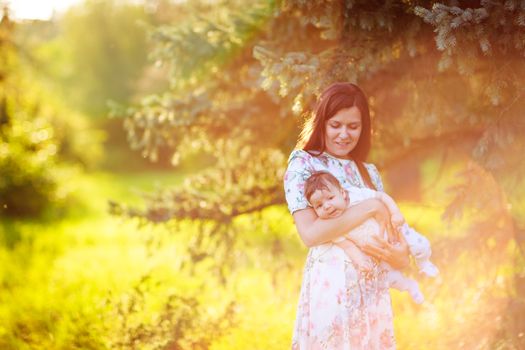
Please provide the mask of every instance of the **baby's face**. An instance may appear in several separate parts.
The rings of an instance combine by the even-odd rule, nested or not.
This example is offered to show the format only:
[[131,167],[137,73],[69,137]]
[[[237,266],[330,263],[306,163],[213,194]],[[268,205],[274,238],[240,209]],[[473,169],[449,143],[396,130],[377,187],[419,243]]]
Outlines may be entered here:
[[315,191],[310,198],[310,203],[315,211],[319,218],[324,219],[336,217],[342,214],[342,213],[347,207],[345,192],[341,189],[333,185],[328,183],[327,185],[328,189],[318,190]]

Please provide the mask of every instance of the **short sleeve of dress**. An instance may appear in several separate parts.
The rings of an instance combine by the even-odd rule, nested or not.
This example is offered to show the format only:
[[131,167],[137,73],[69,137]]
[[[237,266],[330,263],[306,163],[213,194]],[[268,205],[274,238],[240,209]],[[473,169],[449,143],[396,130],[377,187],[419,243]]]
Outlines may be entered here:
[[379,173],[375,165],[370,163],[366,163],[365,165],[368,171],[372,181],[378,191],[384,192],[384,189],[380,174]]
[[294,150],[291,154],[288,160],[288,166],[284,176],[284,187],[285,195],[289,210],[292,214],[298,210],[304,209],[308,207],[308,203],[304,195],[304,188],[305,182],[314,170],[311,161],[312,156],[303,150]]

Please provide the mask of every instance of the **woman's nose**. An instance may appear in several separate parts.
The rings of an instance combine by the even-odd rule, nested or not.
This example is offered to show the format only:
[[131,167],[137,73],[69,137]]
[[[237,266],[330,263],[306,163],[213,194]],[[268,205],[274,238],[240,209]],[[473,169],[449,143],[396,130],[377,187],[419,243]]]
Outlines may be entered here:
[[340,136],[341,139],[348,139],[350,137],[349,130],[348,128],[344,127],[343,127],[341,131],[339,136]]

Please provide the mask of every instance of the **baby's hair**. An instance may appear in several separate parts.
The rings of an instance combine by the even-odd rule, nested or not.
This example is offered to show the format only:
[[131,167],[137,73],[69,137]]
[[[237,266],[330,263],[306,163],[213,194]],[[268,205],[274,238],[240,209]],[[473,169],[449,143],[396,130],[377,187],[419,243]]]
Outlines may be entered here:
[[312,175],[306,180],[305,185],[305,198],[309,203],[311,197],[316,191],[321,190],[329,190],[328,185],[329,183],[339,189],[342,189],[340,182],[336,179],[334,175],[326,171],[317,171],[312,173]]

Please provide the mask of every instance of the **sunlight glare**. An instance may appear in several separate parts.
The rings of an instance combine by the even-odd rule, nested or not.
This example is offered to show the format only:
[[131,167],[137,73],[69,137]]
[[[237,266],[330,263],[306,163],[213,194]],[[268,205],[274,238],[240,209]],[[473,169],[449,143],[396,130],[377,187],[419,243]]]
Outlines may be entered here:
[[[31,19],[48,20],[52,17],[54,12],[63,12],[73,5],[78,3],[82,0],[13,0],[9,1],[6,1],[11,11],[12,17],[16,19]],[[0,3],[4,3],[1,0]]]

